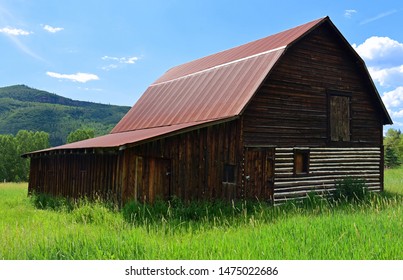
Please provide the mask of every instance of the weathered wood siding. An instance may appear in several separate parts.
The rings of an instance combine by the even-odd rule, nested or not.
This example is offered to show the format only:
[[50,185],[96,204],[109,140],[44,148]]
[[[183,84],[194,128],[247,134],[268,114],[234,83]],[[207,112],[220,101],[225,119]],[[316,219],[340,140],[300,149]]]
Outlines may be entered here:
[[351,102],[350,127],[351,137],[346,146],[364,147],[380,147],[382,142],[382,126],[380,114],[381,110],[375,106],[373,90],[364,74],[365,72],[348,51],[333,31],[324,24],[289,48],[283,57],[263,84],[244,112],[244,137],[245,145],[256,145],[269,144],[281,147],[297,146],[324,147],[331,145],[337,146],[344,143],[331,141],[329,127],[329,92],[345,92],[351,94]]
[[[165,199],[175,196],[187,201],[191,200],[212,199],[231,199],[242,195],[241,184],[241,171],[240,167],[242,151],[239,146],[240,133],[239,120],[233,121],[191,131],[174,136],[153,141],[126,149],[125,154],[124,178],[122,184],[125,201],[136,199],[144,201],[153,201],[158,197]],[[223,183],[223,169],[225,164],[237,165],[236,172],[237,182],[233,184]]]
[[274,193],[274,199],[276,203],[291,199],[304,197],[306,193],[313,192],[326,195],[330,191],[334,189],[335,181],[346,177],[346,176],[364,179],[370,191],[380,191],[382,187],[380,179],[383,171],[383,167],[381,163],[382,152],[380,148],[310,148],[310,165],[308,174],[300,175],[294,174],[294,148],[276,148],[275,180]]
[[[323,25],[288,49],[285,55],[260,88],[243,113],[243,133],[245,145],[272,145],[276,147],[275,160],[274,197],[275,203],[290,199],[304,197],[309,191],[325,192],[333,188],[336,180],[348,176],[360,177],[365,179],[370,189],[377,191],[383,188],[382,126],[380,112],[373,98],[374,94],[362,68],[349,53],[341,41],[327,25]],[[309,173],[295,175],[294,164],[294,148],[303,147],[309,150]],[[343,112],[332,116],[330,112],[332,106],[338,98],[343,100]],[[340,119],[343,124],[339,127],[335,127],[335,119]],[[344,98],[339,96],[349,96]]]
[[270,201],[273,199],[274,183],[274,167],[275,159],[274,148],[260,147],[246,147],[244,150],[244,159],[242,173],[244,194],[243,198],[250,199],[256,199],[262,201]]
[[[32,157],[29,186],[29,192],[47,193],[55,196],[78,197],[88,196],[111,197],[116,201],[122,203],[132,200],[152,202],[159,198],[166,199],[175,196],[185,201],[219,199],[229,200],[244,195],[241,186],[241,167],[242,157],[240,121],[236,120],[198,129],[170,137],[152,141],[109,154],[103,154],[101,148],[88,153],[78,150],[60,154],[45,154]],[[232,183],[223,182],[224,165],[234,165],[236,182]]]
[[88,154],[81,153],[77,154],[64,154],[41,156],[35,156],[31,158],[31,164],[29,182],[29,192],[44,193],[50,194],[56,196],[62,196],[76,198],[85,196],[95,198],[97,197],[111,199],[118,202],[121,198],[120,181],[120,161],[118,155],[104,154]]

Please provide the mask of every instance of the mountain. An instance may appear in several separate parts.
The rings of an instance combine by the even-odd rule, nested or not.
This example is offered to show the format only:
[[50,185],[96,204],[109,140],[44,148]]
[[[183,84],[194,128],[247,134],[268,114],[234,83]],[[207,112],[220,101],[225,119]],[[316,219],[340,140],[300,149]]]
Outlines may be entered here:
[[50,141],[52,146],[64,144],[69,133],[79,128],[91,128],[95,130],[96,136],[107,134],[126,113],[131,107],[125,106],[110,105],[88,102],[74,100],[41,90],[34,89],[24,85],[14,85],[16,86],[0,87],[0,134],[15,134],[20,130],[44,131],[50,133]]

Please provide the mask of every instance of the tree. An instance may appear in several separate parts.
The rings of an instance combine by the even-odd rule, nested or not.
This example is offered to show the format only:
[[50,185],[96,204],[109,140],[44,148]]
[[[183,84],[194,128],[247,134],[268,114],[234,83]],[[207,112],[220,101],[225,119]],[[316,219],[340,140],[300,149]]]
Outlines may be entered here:
[[0,135],[0,178],[1,182],[6,181],[15,181],[16,170],[18,165],[17,162],[17,147],[15,139],[12,135]]
[[399,158],[396,152],[396,150],[390,147],[386,147],[385,154],[385,167],[389,168],[393,168],[398,166],[400,165]]
[[20,130],[15,137],[17,148],[17,167],[16,176],[17,176],[14,180],[18,181],[22,180],[23,181],[27,181],[29,176],[29,160],[20,156],[33,151],[45,149],[50,147],[49,138],[49,134],[45,132],[41,131],[36,132],[24,130]]
[[41,150],[49,147],[49,134],[44,132],[36,132],[20,130],[15,137],[12,135],[0,135],[0,181],[27,181],[29,174],[29,160],[21,157],[21,155],[30,152],[37,150]]
[[75,142],[92,138],[95,136],[95,133],[93,129],[85,128],[80,128],[70,133],[67,137],[67,143],[71,143]]
[[389,168],[391,168],[399,166],[403,159],[403,137],[400,130],[397,130],[390,128],[387,132],[384,138],[385,154],[385,166]]
[[401,132],[400,130],[396,130],[392,128],[390,128],[386,133],[385,137],[384,138],[384,143],[385,147],[390,147],[394,149],[398,147],[401,137]]

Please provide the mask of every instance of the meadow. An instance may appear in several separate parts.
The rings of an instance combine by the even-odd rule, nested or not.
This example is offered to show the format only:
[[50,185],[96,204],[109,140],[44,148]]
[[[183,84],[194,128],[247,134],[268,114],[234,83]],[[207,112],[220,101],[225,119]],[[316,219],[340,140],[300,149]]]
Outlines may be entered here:
[[153,207],[132,202],[122,209],[104,203],[83,201],[73,204],[63,200],[55,200],[41,197],[27,198],[27,183],[0,183],[0,259],[27,259],[31,260],[42,259],[138,259],[175,260],[184,259],[197,260],[202,259],[219,260],[232,259],[341,260],[403,260],[403,168],[386,170],[385,175],[385,192],[380,194],[372,194],[359,202],[332,203],[314,198],[308,199],[302,203],[291,203],[274,207],[263,203],[249,202],[227,204],[218,202],[214,203],[195,203],[184,206],[180,201],[164,202],[157,202]]

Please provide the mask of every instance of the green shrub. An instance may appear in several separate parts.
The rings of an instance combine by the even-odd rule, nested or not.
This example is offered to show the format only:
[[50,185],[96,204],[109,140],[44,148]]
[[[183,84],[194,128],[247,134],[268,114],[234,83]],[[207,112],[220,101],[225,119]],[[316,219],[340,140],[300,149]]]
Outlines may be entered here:
[[88,224],[96,224],[100,225],[105,224],[112,224],[116,223],[114,215],[115,211],[111,209],[105,204],[101,202],[88,202],[84,203],[76,204],[76,207],[71,211],[71,215],[72,219],[75,223]]
[[335,182],[335,190],[333,193],[332,200],[339,202],[345,202],[349,203],[354,202],[359,202],[364,200],[369,197],[369,193],[365,181],[360,178],[346,177],[342,179]]
[[73,203],[67,199],[62,197],[57,197],[47,194],[35,194],[35,193],[31,195],[31,201],[33,204],[35,208],[45,210],[45,209],[58,210],[69,209],[70,211],[73,207]]

